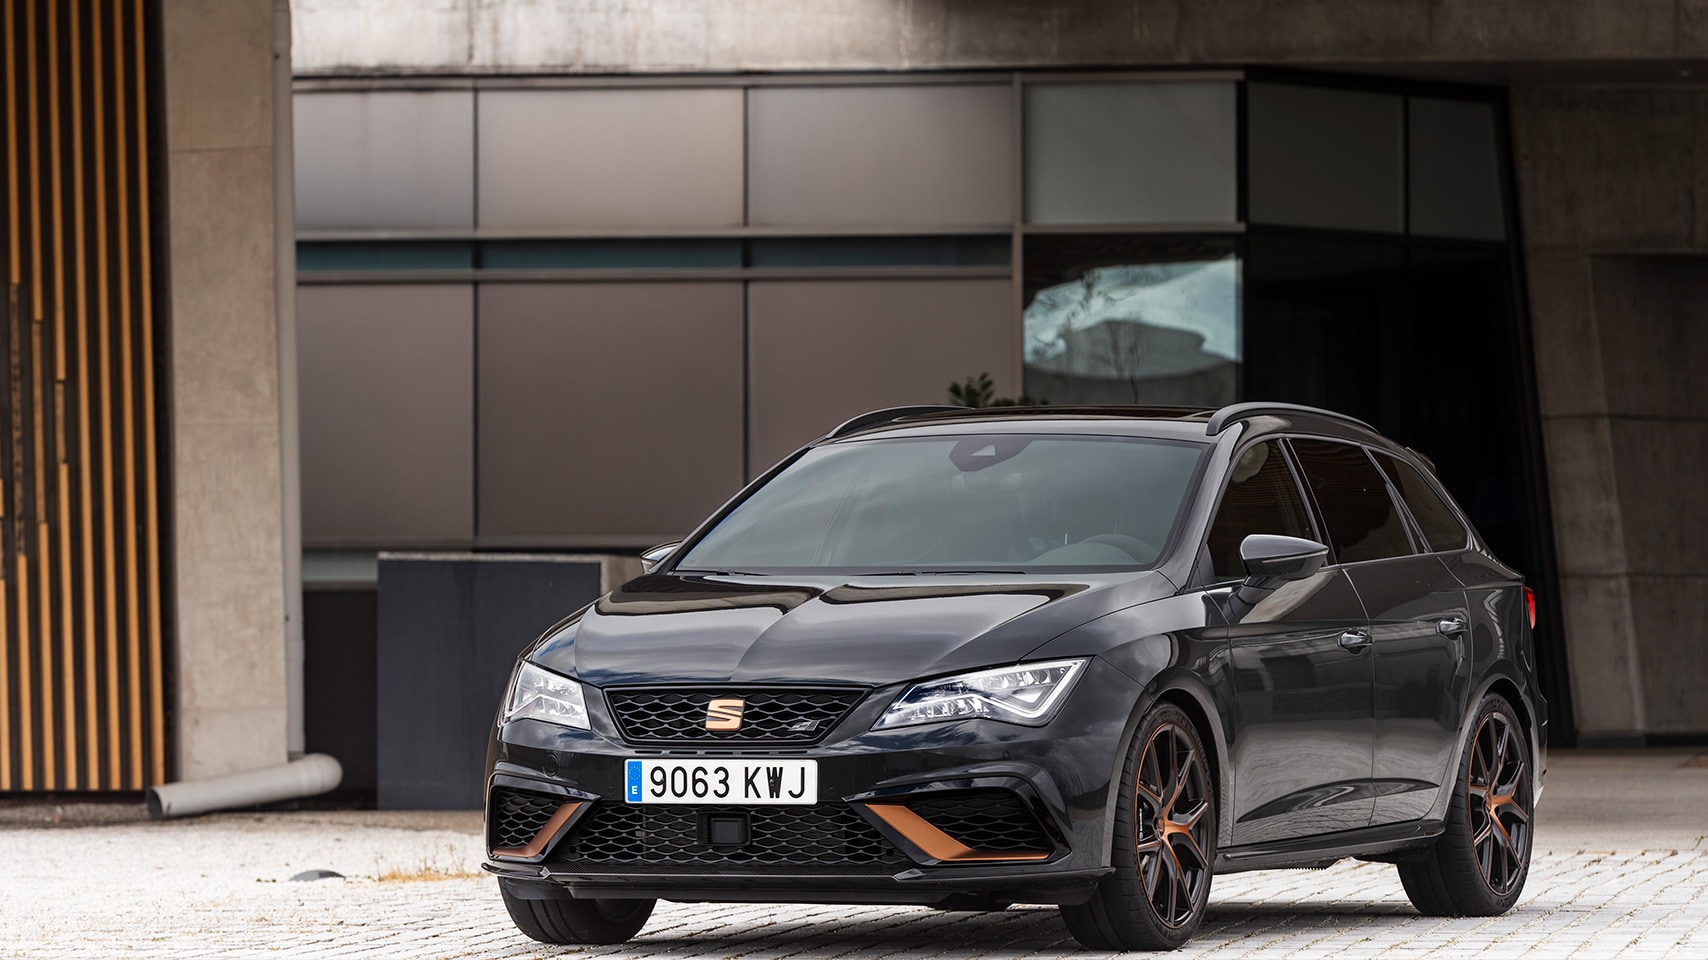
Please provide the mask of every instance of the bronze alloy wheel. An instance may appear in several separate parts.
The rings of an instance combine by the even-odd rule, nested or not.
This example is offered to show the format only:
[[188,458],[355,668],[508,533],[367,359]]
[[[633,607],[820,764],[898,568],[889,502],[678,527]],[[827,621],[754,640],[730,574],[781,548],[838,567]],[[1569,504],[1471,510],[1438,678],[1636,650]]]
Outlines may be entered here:
[[1497,896],[1506,896],[1522,879],[1530,844],[1531,814],[1527,806],[1530,798],[1529,767],[1519,740],[1522,735],[1502,712],[1487,713],[1472,740],[1466,784],[1466,805],[1476,857],[1484,881]]
[[1211,824],[1204,815],[1210,810],[1208,781],[1203,760],[1192,739],[1180,725],[1170,722],[1158,725],[1146,745],[1139,767],[1134,793],[1137,858],[1145,892],[1159,922],[1176,929],[1192,921],[1207,891],[1211,868],[1206,852]]
[[1082,904],[1063,904],[1060,913],[1077,942],[1091,950],[1174,950],[1189,941],[1203,922],[1211,887],[1218,835],[1218,819],[1210,756],[1192,718],[1180,706],[1164,701],[1150,711],[1129,742],[1114,813],[1111,872],[1100,880],[1091,898]]
[[1511,909],[1522,893],[1529,865],[1533,795],[1531,747],[1527,731],[1508,699],[1491,693],[1480,703],[1465,744],[1442,832],[1429,846],[1396,861],[1400,878],[1413,905],[1425,916],[1497,916]]

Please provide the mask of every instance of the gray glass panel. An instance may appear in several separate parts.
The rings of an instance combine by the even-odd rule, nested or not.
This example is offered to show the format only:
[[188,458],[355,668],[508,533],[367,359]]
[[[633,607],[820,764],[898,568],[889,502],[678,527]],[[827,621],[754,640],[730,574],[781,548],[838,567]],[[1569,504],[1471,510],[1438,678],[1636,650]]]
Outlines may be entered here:
[[903,404],[946,403],[948,385],[989,370],[999,396],[1017,394],[1011,282],[1006,279],[955,280],[753,282],[749,292],[751,470],[756,473],[850,417],[874,409]]
[[481,266],[488,269],[690,269],[727,267],[740,268],[742,261],[742,247],[739,239],[677,240],[662,239],[626,240],[599,239],[595,240],[537,240],[492,241],[481,244]]
[[749,241],[749,264],[755,267],[866,266],[1007,266],[1011,261],[1012,245],[1010,235],[995,236],[855,237],[757,239]]
[[738,226],[743,220],[742,93],[737,89],[654,89],[502,90],[481,92],[479,111],[479,216],[482,227],[610,229]]
[[1237,126],[1236,87],[1232,82],[1168,83],[1125,82],[1121,83],[1040,83],[1028,85],[1025,94],[1025,220],[1036,223],[1168,223],[1231,222],[1237,218]]
[[297,242],[297,267],[299,271],[355,271],[471,269],[474,265],[474,244],[467,242]]
[[742,481],[742,290],[739,282],[709,283],[487,284],[480,288],[480,531],[483,538],[572,545],[647,545],[685,534],[738,489]]
[[298,92],[293,98],[296,225],[304,229],[469,227],[473,225],[473,92],[467,91]]
[[1413,234],[1498,241],[1506,239],[1495,112],[1491,103],[1414,98],[1409,103],[1410,205],[1410,228]]
[[439,544],[466,544],[473,535],[473,293],[467,285],[299,286],[297,293],[304,542],[309,546]]
[[1232,240],[1220,238],[1183,239],[1092,234],[1028,236],[1025,249],[1027,306],[1023,318],[1026,393],[1052,404],[1181,404],[1214,407],[1235,401],[1243,355],[1240,324],[1240,274]]
[[815,87],[760,87],[749,91],[749,217],[752,224],[813,227],[847,225],[945,226],[1008,223],[1012,218],[1012,100],[1009,85],[971,85]]
[[1403,158],[1402,99],[1397,96],[1370,92],[1265,83],[1248,84],[1249,217],[1252,222],[1397,233],[1403,229]]

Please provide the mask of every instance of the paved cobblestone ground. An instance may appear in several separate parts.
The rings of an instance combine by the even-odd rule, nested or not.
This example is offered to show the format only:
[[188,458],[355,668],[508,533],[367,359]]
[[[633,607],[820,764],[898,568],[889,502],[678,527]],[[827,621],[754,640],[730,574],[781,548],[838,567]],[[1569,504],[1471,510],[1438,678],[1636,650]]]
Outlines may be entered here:
[[[303,814],[222,814],[188,821],[52,827],[0,822],[0,957],[515,957],[575,955],[644,958],[738,957],[748,959],[923,957],[963,960],[989,956],[1096,957],[1077,948],[1052,908],[1019,906],[994,914],[945,913],[918,908],[660,904],[640,938],[618,948],[543,948],[514,931],[490,878],[473,873],[479,861],[478,818],[470,815]],[[1198,939],[1176,956],[1313,958],[1335,956],[1708,958],[1708,767],[1688,766],[1689,754],[1558,756],[1539,819],[1537,853],[1524,898],[1509,916],[1472,920],[1426,919],[1410,909],[1392,866],[1344,861],[1326,870],[1254,872],[1217,877],[1208,919]],[[337,870],[347,878],[291,883],[289,876],[314,868]],[[1630,815],[1632,797],[1642,798],[1636,818]]]

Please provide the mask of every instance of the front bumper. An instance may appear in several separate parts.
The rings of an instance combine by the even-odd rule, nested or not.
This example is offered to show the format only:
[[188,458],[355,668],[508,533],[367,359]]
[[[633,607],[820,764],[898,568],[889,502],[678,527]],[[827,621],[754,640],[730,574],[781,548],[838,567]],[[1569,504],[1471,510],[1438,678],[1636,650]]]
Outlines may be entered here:
[[[579,897],[656,897],[676,900],[929,904],[974,898],[1056,904],[1082,902],[1108,870],[1111,787],[1140,690],[1128,677],[1094,659],[1050,725],[1033,728],[978,719],[873,732],[870,727],[902,687],[875,689],[820,745],[792,750],[668,749],[625,744],[598,696],[589,696],[590,732],[528,720],[497,728],[490,748],[487,801],[488,871],[529,886],[548,884]],[[818,761],[819,803],[813,807],[638,806],[624,803],[624,761],[632,757],[805,757]],[[740,822],[739,845],[711,845],[706,826],[712,816]],[[517,810],[526,811],[525,829],[516,829]]]

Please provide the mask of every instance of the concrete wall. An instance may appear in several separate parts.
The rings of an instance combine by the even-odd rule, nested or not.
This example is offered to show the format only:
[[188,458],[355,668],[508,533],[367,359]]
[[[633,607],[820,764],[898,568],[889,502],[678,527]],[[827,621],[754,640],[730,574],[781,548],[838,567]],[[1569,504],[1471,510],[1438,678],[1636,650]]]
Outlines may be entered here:
[[1577,724],[1591,739],[1708,731],[1708,698],[1695,693],[1708,678],[1708,542],[1699,537],[1708,508],[1699,473],[1708,460],[1708,407],[1689,379],[1708,353],[1708,105],[1699,62],[1708,58],[1708,0],[1066,0],[1002,3],[978,0],[295,0],[294,65],[299,75],[907,70],[1038,66],[1288,65],[1341,68],[1514,85],[1515,146],[1539,376]]
[[1576,717],[1583,736],[1598,739],[1708,731],[1708,698],[1700,694],[1708,672],[1708,504],[1703,473],[1708,464],[1708,399],[1698,378],[1708,367],[1708,92],[1692,88],[1549,86],[1515,89],[1512,101],[1540,397],[1550,472]]
[[275,316],[274,166],[272,60],[273,0],[163,0],[170,277],[170,357],[176,630],[177,773],[189,780],[286,760],[286,697],[281,535],[280,431]]
[[774,70],[836,70],[1193,63],[1358,63],[1396,60],[1489,62],[1546,59],[1659,59],[1708,55],[1708,4],[1697,0],[1153,0],[649,0],[295,0],[295,65],[299,74],[383,72],[644,72]]

